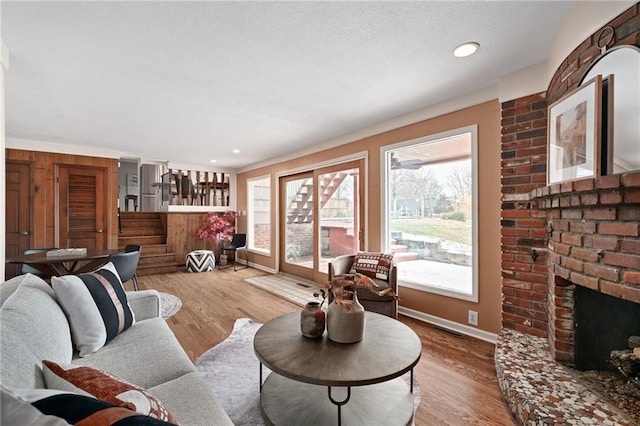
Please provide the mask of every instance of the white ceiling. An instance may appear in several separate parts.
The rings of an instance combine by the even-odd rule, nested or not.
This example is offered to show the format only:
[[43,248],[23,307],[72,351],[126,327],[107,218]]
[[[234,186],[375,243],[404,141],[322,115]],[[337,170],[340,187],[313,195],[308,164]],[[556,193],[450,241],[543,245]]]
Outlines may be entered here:
[[[56,2],[1,2],[2,39],[10,52],[10,67],[5,76],[6,136],[12,138],[87,146],[117,151],[126,156],[210,166],[209,159],[217,159],[216,167],[238,168],[320,144],[346,134],[495,84],[500,77],[544,61],[574,2],[491,2]],[[478,54],[464,59],[452,57],[452,48],[467,40],[481,43]],[[241,154],[230,153],[236,147]]]

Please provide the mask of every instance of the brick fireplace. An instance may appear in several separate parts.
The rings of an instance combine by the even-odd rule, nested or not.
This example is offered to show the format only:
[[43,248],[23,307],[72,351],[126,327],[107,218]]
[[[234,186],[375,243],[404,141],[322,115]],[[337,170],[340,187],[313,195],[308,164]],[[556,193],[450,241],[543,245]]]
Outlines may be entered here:
[[636,4],[598,30],[574,50],[557,69],[546,91],[502,103],[502,290],[502,327],[548,339],[554,359],[572,364],[574,357],[573,305],[576,285],[640,304],[640,171],[577,180],[546,186],[547,136],[547,107],[577,85],[581,77],[600,52],[596,45],[601,34],[608,26],[614,29],[615,37],[609,48],[624,45],[640,46],[640,5]]
[[[640,333],[640,234],[640,171],[623,174],[566,182],[533,190],[530,197],[532,208],[546,213],[548,293],[547,305],[548,313],[548,337],[550,350],[556,360],[574,364],[576,355],[575,328],[575,306],[577,286],[636,304],[638,309],[628,308],[629,314],[638,319],[625,333],[630,333],[611,345],[623,345],[605,350],[605,354],[614,349],[625,349],[627,336]],[[619,308],[612,299],[604,297],[600,303],[617,312],[629,305],[622,302]],[[593,297],[586,294],[581,298]],[[616,326],[612,325],[612,334]]]
[[546,186],[547,107],[578,85],[581,78],[600,53],[597,43],[605,31],[615,34],[608,48],[626,45],[640,46],[640,3],[636,3],[597,31],[572,51],[555,72],[546,91],[503,102],[501,120],[501,180],[502,330],[498,338],[495,358],[498,381],[504,397],[515,417],[523,424],[584,423],[631,425],[639,420],[628,418],[592,389],[579,382],[566,364],[591,368],[593,359],[606,363],[611,349],[625,349],[626,338],[640,333],[640,180],[640,171],[575,180]]

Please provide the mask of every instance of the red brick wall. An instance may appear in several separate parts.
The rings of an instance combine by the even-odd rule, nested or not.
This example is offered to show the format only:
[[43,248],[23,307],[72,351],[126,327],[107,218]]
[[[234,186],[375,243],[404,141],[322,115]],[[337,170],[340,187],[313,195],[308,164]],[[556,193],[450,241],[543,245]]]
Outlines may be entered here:
[[624,45],[631,45],[640,46],[640,5],[637,3],[595,32],[572,52],[558,68],[552,78],[547,91],[547,97],[550,104],[561,98],[563,94],[576,87],[587,69],[600,54],[600,50],[597,46],[598,40],[607,27],[612,27],[616,33],[613,41],[607,46],[608,50],[613,47]]
[[[562,63],[552,78],[547,91],[502,103],[502,275],[503,279],[502,326],[541,336],[549,336],[551,346],[561,359],[571,353],[572,327],[573,285],[568,279],[575,279],[577,284],[594,287],[596,278],[600,287],[619,297],[636,297],[640,272],[633,265],[640,250],[635,223],[640,220],[639,195],[634,183],[623,184],[621,178],[636,182],[638,173],[623,176],[617,175],[565,183],[546,187],[547,121],[547,106],[575,87],[582,76],[601,51],[595,45],[606,27],[611,26],[616,36],[608,48],[629,44],[640,46],[640,6],[635,4],[585,40]],[[592,250],[596,245],[609,250],[606,256],[611,263],[595,260]],[[623,281],[622,285],[612,286],[614,276]],[[579,209],[575,203],[581,203],[594,208]],[[633,205],[613,207],[622,200]],[[532,193],[536,196],[549,196],[545,199],[532,199]],[[579,195],[570,193],[574,189],[583,192]],[[548,245],[556,250],[547,254]],[[538,256],[534,261],[532,249]],[[605,232],[596,236],[596,231]],[[592,273],[586,275],[585,268]]]
[[[547,309],[548,275],[546,257],[546,211],[534,209],[529,201],[531,190],[546,185],[547,115],[547,101],[544,94],[538,94],[502,103],[502,179],[502,210],[501,233],[503,291],[502,312],[502,325],[507,328],[514,329],[540,336],[547,336]],[[538,256],[535,260],[532,256],[533,249]]]

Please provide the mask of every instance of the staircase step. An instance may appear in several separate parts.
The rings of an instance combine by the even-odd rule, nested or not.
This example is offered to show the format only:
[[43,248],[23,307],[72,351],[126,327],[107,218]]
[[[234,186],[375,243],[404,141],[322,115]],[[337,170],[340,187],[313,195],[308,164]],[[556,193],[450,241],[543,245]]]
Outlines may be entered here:
[[396,263],[404,262],[405,261],[417,260],[420,258],[419,257],[418,253],[408,252],[399,252],[394,255],[394,260],[395,258]]
[[135,244],[143,247],[136,272],[138,276],[165,273],[177,272],[176,254],[168,252],[166,242],[166,232],[164,227],[161,213],[153,212],[121,212],[120,218],[122,231],[119,235],[118,240],[119,249],[123,249],[127,244]]
[[[166,254],[167,252],[167,245],[165,244],[152,244],[150,245],[144,245],[142,249],[142,256],[156,254]],[[124,245],[121,243],[118,248],[120,250],[124,250],[126,244]]]
[[397,253],[406,252],[407,252],[409,246],[403,245],[392,244],[391,247],[391,252]]
[[139,260],[139,265],[163,265],[169,263],[176,263],[176,253],[152,254],[146,254],[146,247],[143,247],[142,255]]
[[129,244],[135,244],[144,246],[151,245],[157,245],[166,244],[166,237],[163,235],[156,235],[154,236],[119,236],[118,241],[119,246],[123,247]]
[[171,273],[177,272],[178,268],[178,264],[174,262],[173,263],[146,265],[138,265],[136,273],[138,276],[142,276],[158,274]]
[[145,219],[139,218],[122,218],[121,221],[123,228],[152,228],[163,229],[162,221],[158,218]]
[[126,212],[120,211],[120,220],[147,220],[160,219],[163,213],[153,212]]
[[135,228],[127,226],[123,226],[122,232],[120,233],[120,237],[137,236],[151,236],[164,235],[164,231],[161,229],[147,227],[139,228]]
[[166,244],[159,244],[155,245],[152,244],[148,245],[144,245],[142,249],[142,255],[144,256],[148,255],[161,254],[166,254],[168,253]]

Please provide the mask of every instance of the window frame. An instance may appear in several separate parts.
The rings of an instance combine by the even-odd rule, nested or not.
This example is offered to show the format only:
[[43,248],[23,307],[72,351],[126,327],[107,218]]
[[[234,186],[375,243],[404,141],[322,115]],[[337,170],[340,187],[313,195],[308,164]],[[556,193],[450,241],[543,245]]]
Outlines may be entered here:
[[398,278],[398,286],[477,303],[479,299],[479,258],[478,229],[479,225],[478,196],[478,125],[472,125],[453,129],[439,133],[380,147],[380,164],[381,216],[381,233],[380,240],[383,248],[386,252],[390,252],[390,206],[391,198],[390,186],[391,182],[388,178],[390,163],[390,153],[395,150],[413,145],[422,144],[466,133],[471,133],[472,211],[472,248],[473,252],[472,259],[472,286],[471,293],[460,292],[431,285],[406,282]]
[[[272,200],[273,196],[272,192],[272,176],[268,174],[247,179],[247,237],[248,251],[257,253],[268,256],[271,256],[271,244],[273,231],[272,220]],[[269,233],[269,248],[267,249],[256,247],[255,242],[254,228],[255,222],[255,201],[254,197],[256,188],[255,183],[267,181],[269,187],[268,189],[269,199],[268,199],[266,215],[268,219]]]

